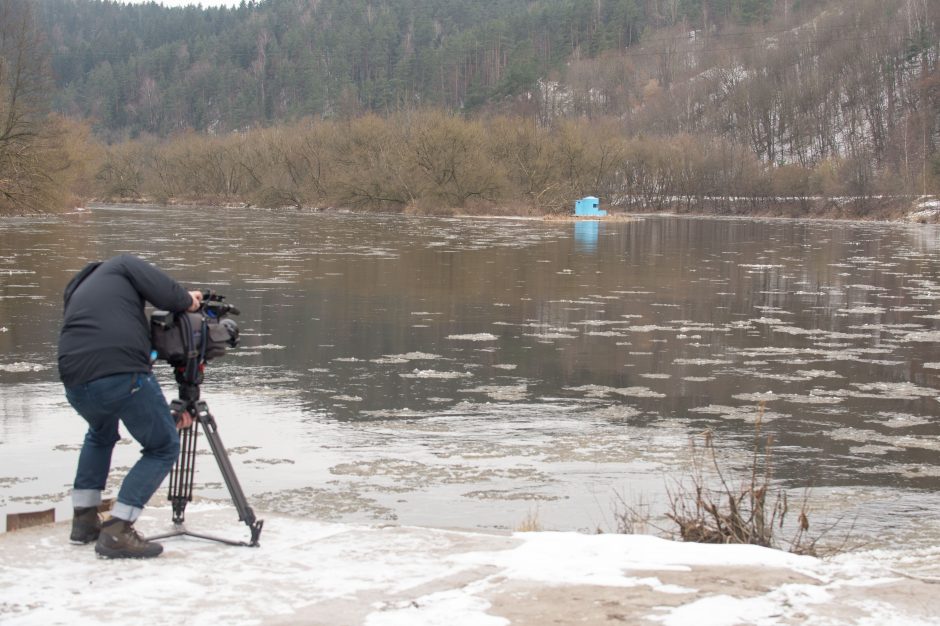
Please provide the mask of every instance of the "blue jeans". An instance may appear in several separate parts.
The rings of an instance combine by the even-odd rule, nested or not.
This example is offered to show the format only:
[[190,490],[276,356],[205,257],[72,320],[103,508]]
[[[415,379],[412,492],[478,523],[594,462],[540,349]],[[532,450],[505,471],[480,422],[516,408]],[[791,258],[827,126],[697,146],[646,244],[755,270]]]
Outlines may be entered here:
[[142,455],[123,480],[113,512],[113,516],[133,521],[170,471],[179,454],[179,436],[167,402],[153,373],[123,373],[104,377],[66,389],[66,396],[69,402],[89,425],[80,454],[74,485],[75,493],[87,495],[96,492],[98,500],[106,485],[114,446],[119,439],[118,428],[119,420],[142,447]]

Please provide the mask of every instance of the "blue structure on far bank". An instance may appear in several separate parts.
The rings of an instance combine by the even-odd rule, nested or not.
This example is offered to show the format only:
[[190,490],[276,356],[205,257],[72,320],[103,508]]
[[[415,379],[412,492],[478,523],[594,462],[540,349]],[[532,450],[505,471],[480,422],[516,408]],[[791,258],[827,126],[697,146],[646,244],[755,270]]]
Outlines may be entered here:
[[580,217],[587,216],[593,216],[597,217],[602,216],[606,216],[608,212],[599,209],[599,199],[594,196],[587,196],[576,201],[575,206],[575,215]]

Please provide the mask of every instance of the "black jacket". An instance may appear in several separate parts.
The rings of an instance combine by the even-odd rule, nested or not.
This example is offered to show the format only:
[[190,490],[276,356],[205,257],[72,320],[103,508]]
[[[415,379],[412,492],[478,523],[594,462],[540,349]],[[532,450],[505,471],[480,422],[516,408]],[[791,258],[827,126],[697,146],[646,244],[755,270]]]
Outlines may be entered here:
[[135,256],[124,254],[99,263],[90,263],[67,284],[64,294],[64,322],[59,336],[58,360],[60,379],[69,388],[107,375],[149,371],[151,345],[149,323],[145,313],[145,301],[161,309],[176,312],[184,311],[192,304],[189,292],[163,271]]

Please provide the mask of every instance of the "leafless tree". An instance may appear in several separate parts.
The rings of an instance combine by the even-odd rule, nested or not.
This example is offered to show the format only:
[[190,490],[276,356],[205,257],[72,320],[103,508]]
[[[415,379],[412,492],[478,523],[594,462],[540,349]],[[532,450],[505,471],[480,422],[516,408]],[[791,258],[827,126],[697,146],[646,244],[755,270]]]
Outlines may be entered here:
[[56,186],[56,174],[68,168],[68,160],[61,148],[61,126],[47,116],[46,96],[49,92],[46,58],[41,38],[34,22],[31,4],[26,0],[3,0],[0,4],[0,213],[15,213],[38,212],[55,208],[62,200],[63,193]]

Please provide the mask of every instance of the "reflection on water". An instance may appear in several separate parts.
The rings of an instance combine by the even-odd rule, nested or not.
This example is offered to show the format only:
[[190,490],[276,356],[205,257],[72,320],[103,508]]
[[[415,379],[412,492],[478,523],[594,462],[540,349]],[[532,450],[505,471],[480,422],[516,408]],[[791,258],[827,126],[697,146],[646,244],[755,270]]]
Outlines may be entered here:
[[597,221],[589,221],[581,220],[574,223],[574,235],[577,248],[583,252],[592,253],[596,252],[598,239],[601,224]]
[[[730,466],[746,467],[760,404],[765,407],[761,429],[776,442],[776,477],[788,488],[811,486],[820,494],[849,493],[842,510],[870,501],[856,524],[881,534],[885,523],[899,525],[899,537],[914,528],[902,512],[930,504],[940,484],[940,352],[940,238],[934,226],[650,217],[622,223],[433,219],[247,210],[99,207],[64,217],[0,222],[0,507],[11,512],[65,501],[83,429],[56,385],[55,348],[63,285],[86,260],[130,250],[154,261],[188,285],[214,287],[241,309],[242,347],[210,365],[204,390],[254,508],[349,520],[378,519],[443,526],[513,527],[534,511],[548,528],[611,528],[614,494],[661,502],[665,481],[688,473],[688,437],[711,428]],[[206,457],[197,493],[225,498],[223,485]],[[129,443],[116,452],[117,477],[133,462],[137,450]],[[159,372],[172,394],[172,381],[164,365]],[[891,502],[890,522],[880,513]]]

